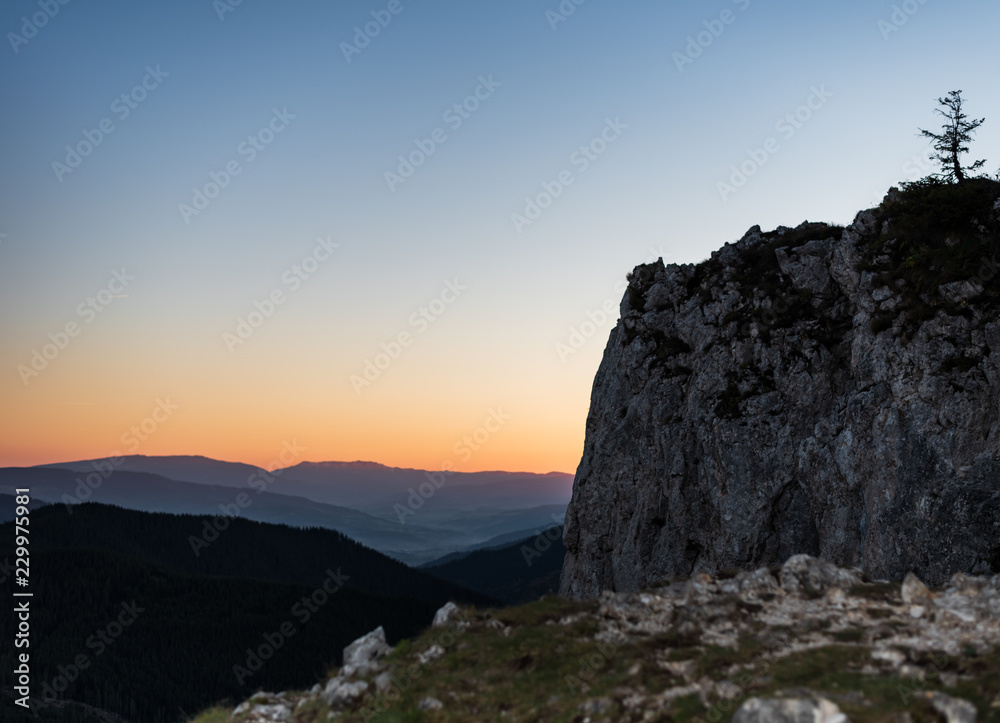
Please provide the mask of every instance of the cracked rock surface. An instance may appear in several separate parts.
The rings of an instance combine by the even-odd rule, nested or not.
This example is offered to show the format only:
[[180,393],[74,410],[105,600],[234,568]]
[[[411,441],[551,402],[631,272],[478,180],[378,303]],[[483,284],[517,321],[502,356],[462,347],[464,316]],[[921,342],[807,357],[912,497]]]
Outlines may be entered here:
[[989,575],[1000,571],[1000,284],[1000,213],[989,203],[959,244],[952,235],[931,252],[906,215],[917,216],[893,190],[881,207],[860,213],[847,229],[815,223],[763,233],[758,226],[699,265],[647,264],[634,269],[593,386],[584,447],[563,534],[567,552],[559,592],[575,598],[594,597],[604,590],[635,591],[672,577],[778,564],[797,553],[814,555],[878,578],[898,580],[911,571],[931,585],[942,585],[956,572]]

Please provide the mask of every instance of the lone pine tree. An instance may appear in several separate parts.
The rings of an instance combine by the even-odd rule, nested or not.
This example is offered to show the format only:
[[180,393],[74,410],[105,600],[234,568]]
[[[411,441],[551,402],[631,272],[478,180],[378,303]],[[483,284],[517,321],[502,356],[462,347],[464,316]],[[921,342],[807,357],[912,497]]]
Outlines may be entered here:
[[948,92],[947,97],[938,99],[940,107],[935,110],[946,119],[940,134],[921,129],[920,135],[932,139],[936,154],[932,157],[942,165],[942,172],[935,175],[946,180],[961,183],[968,179],[968,174],[973,173],[985,164],[985,160],[979,160],[964,169],[959,156],[968,152],[973,132],[983,124],[985,118],[970,120],[962,109],[963,103],[962,90]]

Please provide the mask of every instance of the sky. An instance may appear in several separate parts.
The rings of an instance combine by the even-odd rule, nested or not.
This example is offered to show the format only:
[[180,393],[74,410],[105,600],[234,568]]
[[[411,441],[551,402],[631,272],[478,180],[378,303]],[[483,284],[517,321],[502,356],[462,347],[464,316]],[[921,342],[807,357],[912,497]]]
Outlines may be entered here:
[[8,0],[0,12],[0,418],[0,465],[24,465],[125,454],[195,454],[268,466],[293,444],[301,461],[368,460],[405,468],[574,472],[582,452],[591,388],[631,268],[651,260],[692,264],[759,223],[765,230],[808,220],[848,223],[892,185],[933,171],[917,128],[939,129],[936,98],[962,88],[970,116],[987,118],[972,148],[992,174],[1000,165],[1000,102],[996,90],[1000,6],[985,0],[862,2],[584,0],[152,1]]

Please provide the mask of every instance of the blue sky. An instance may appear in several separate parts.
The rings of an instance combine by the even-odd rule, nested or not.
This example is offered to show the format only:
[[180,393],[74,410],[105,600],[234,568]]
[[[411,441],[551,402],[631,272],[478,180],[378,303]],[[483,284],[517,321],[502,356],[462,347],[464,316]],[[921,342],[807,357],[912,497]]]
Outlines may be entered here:
[[[569,355],[559,347],[610,299],[617,305],[625,272],[656,255],[675,262],[697,262],[756,223],[768,228],[814,219],[845,223],[907,175],[926,147],[916,128],[936,128],[935,98],[963,88],[971,115],[987,117],[973,150],[992,173],[1000,166],[1000,103],[996,95],[996,3],[963,1],[802,3],[753,0],[706,2],[464,2],[417,0],[330,3],[245,1],[223,13],[213,1],[100,3],[11,0],[0,13],[0,82],[5,100],[0,136],[0,304],[0,403],[14,412],[0,454],[10,462],[105,453],[137,414],[167,392],[188,403],[148,444],[149,453],[201,453],[254,460],[293,435],[311,440],[311,456],[430,466],[493,404],[515,409],[510,425],[469,466],[572,470],[579,457],[591,382],[614,318],[605,320]],[[351,381],[375,356],[451,278],[469,289],[361,392]],[[18,371],[56,330],[81,319],[76,308],[123,267],[136,279],[35,377]],[[275,287],[290,293],[282,275],[310,255],[320,236],[340,245],[245,342],[230,350],[224,337]],[[408,179],[392,188],[385,178],[440,128],[446,137]],[[234,161],[240,170],[200,214],[185,217],[181,208]],[[115,126],[76,168],[60,176],[52,167],[105,121]],[[530,226],[513,219],[566,172],[572,180]],[[718,185],[767,146],[773,149],[744,185],[724,198]],[[343,49],[373,17],[392,18],[348,63]],[[240,145],[267,127],[277,110],[286,119],[251,161]],[[462,102],[476,108],[454,129],[445,114]],[[698,57],[677,63],[702,34]],[[610,121],[617,129],[611,142],[598,140]],[[779,127],[782,118],[798,111],[805,120]],[[592,160],[580,164],[579,147],[591,146]],[[237,430],[214,442],[220,424]],[[123,93],[135,106],[122,118]]]

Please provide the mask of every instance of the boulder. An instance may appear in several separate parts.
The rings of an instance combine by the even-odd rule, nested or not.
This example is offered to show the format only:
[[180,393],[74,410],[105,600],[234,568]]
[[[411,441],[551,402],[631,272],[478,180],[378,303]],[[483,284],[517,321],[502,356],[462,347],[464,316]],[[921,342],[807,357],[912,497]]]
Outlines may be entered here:
[[454,602],[448,602],[435,612],[432,624],[433,627],[443,627],[459,616],[461,609]]
[[387,644],[383,627],[380,626],[371,632],[357,639],[344,648],[342,672],[345,678],[357,674],[362,674],[375,668],[379,658],[383,657],[390,652],[391,648]]
[[750,698],[741,705],[733,715],[731,723],[847,723],[848,719],[835,704],[825,699],[793,698]]

